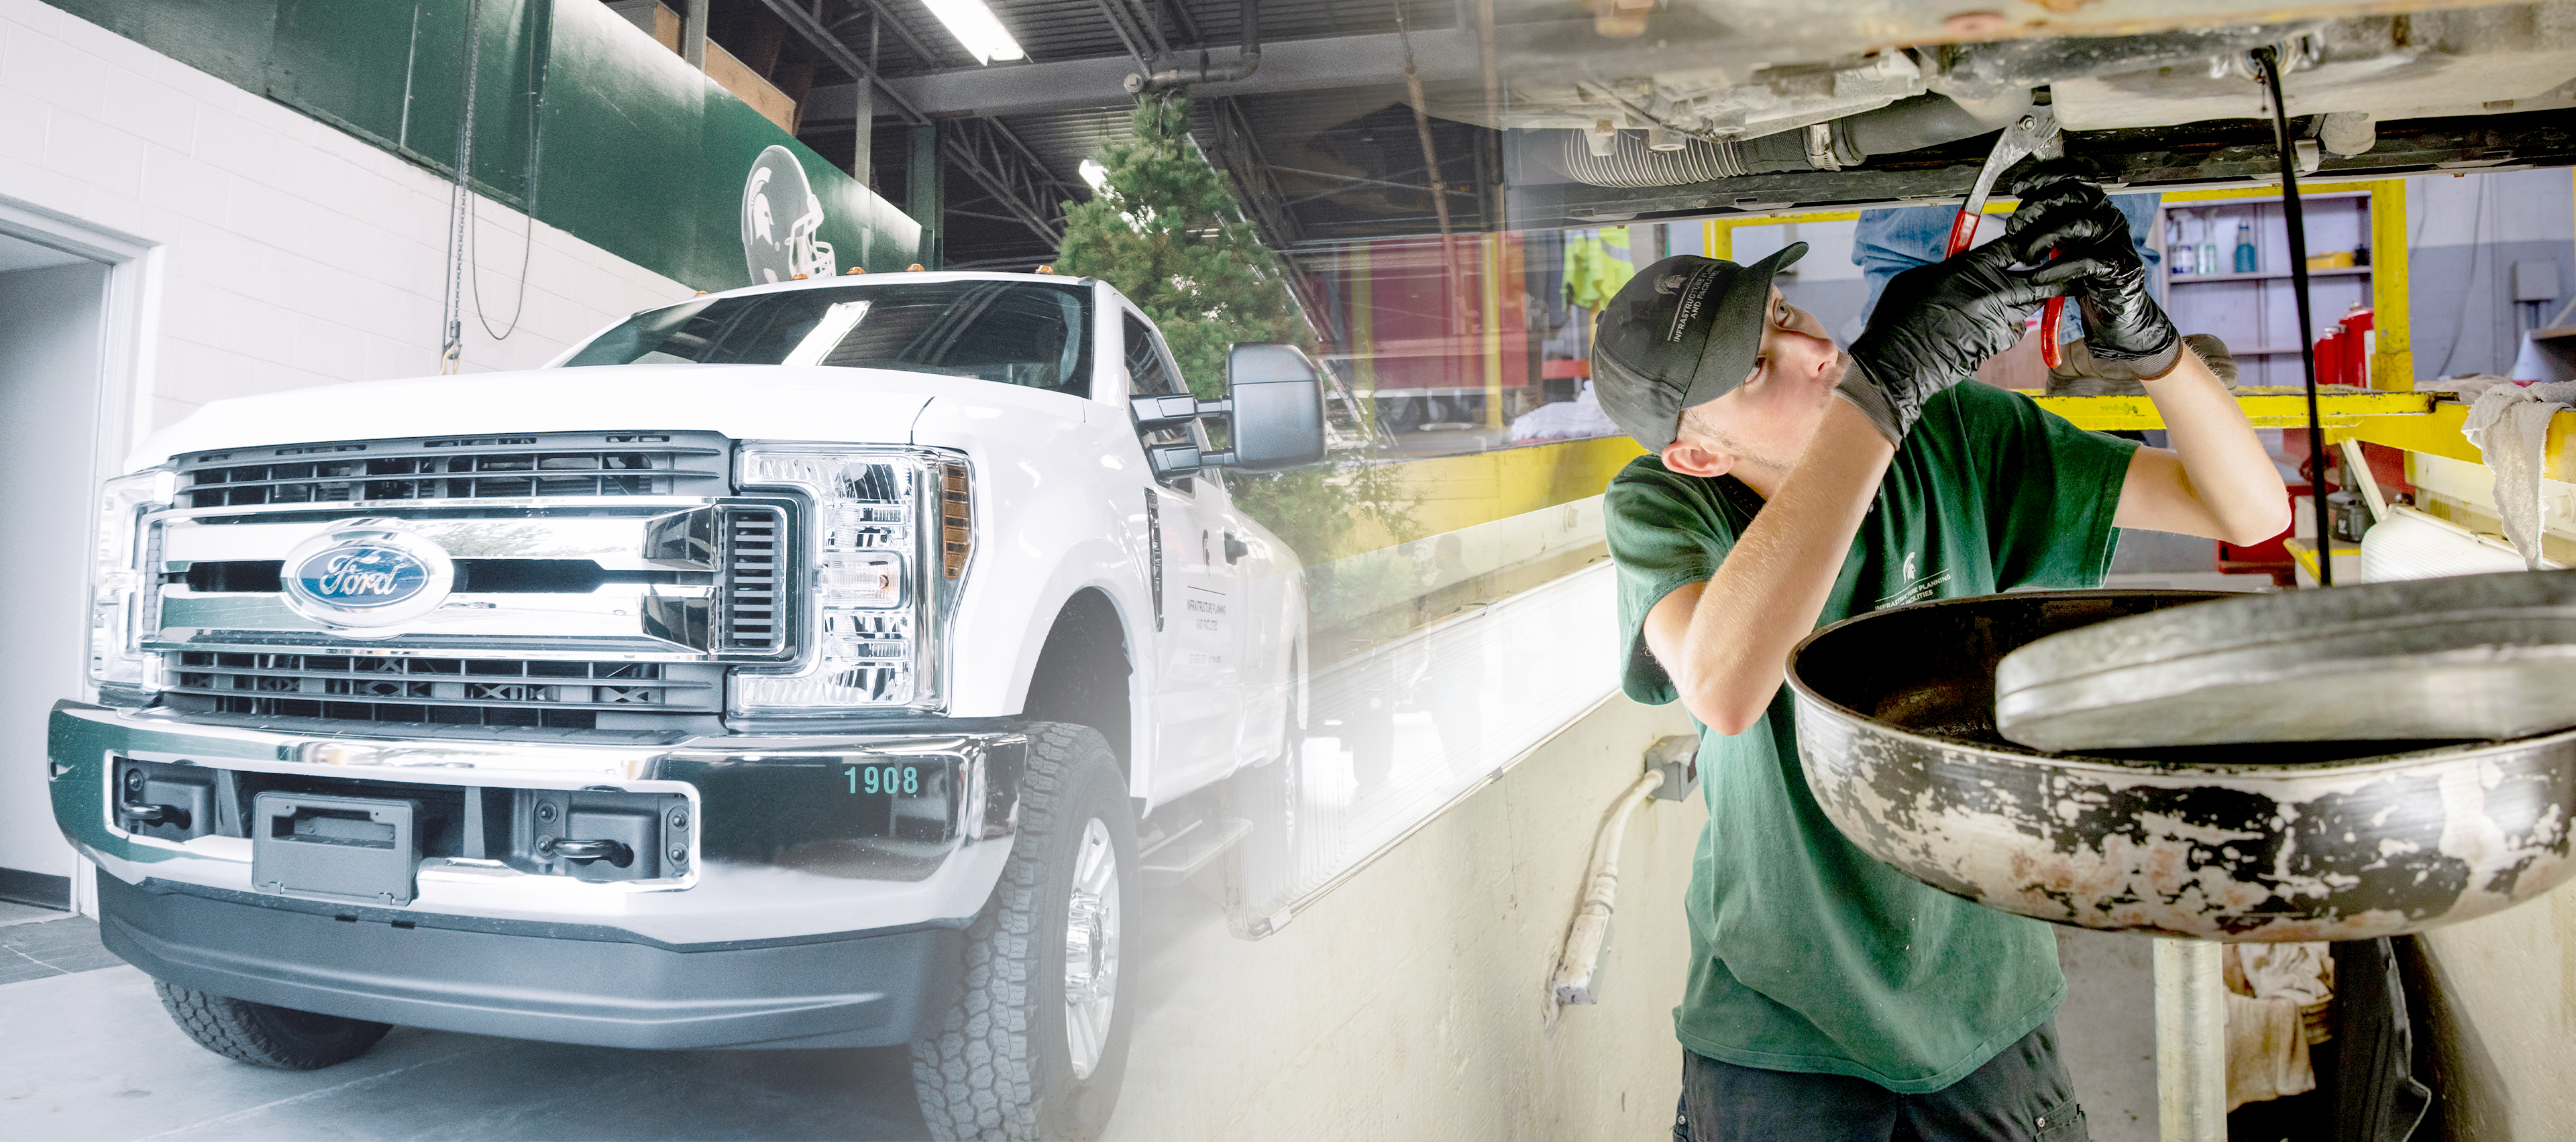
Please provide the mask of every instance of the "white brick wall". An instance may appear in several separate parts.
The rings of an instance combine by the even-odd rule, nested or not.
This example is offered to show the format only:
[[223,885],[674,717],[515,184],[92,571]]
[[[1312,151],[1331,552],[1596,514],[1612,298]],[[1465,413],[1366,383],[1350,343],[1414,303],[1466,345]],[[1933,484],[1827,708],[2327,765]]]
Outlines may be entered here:
[[[156,353],[144,385],[151,427],[165,426],[210,400],[339,382],[417,376],[437,371],[449,184],[379,148],[35,0],[0,0],[0,198],[81,220],[164,248]],[[524,317],[513,336],[494,342],[466,298],[464,369],[474,371],[534,367],[609,321],[644,306],[688,297],[694,290],[540,223],[529,260]],[[516,298],[526,216],[489,200],[478,203],[480,279],[485,314],[504,330]]]

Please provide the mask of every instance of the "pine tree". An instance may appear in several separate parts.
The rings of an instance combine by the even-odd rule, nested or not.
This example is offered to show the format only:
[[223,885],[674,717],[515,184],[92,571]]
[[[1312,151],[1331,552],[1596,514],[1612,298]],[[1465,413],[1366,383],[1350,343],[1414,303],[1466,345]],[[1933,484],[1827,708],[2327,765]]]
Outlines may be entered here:
[[1204,399],[1223,395],[1226,347],[1235,342],[1292,342],[1312,350],[1312,338],[1293,308],[1279,260],[1259,239],[1216,170],[1195,152],[1188,138],[1189,102],[1184,95],[1141,98],[1133,118],[1134,142],[1106,147],[1098,158],[1107,169],[1107,190],[1081,204],[1066,203],[1065,237],[1056,262],[1057,272],[1104,279],[1121,290],[1158,325],[1191,391]]
[[[1101,278],[1128,295],[1160,329],[1189,389],[1204,400],[1224,395],[1228,345],[1240,342],[1286,342],[1316,352],[1314,333],[1295,309],[1281,261],[1258,237],[1220,175],[1189,142],[1189,100],[1178,93],[1142,97],[1133,114],[1134,141],[1105,146],[1096,159],[1106,168],[1106,188],[1087,202],[1065,204],[1065,234],[1054,265],[1058,273]],[[1392,469],[1350,456],[1329,465],[1265,475],[1227,474],[1237,505],[1313,562],[1337,555],[1356,529],[1373,522],[1386,540],[1412,539],[1411,503]]]

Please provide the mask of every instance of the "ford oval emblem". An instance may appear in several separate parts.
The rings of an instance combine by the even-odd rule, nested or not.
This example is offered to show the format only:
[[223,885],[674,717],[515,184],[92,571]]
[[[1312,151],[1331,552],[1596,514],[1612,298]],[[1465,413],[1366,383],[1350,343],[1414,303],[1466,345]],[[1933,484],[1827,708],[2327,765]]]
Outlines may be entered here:
[[288,553],[282,572],[282,602],[299,615],[357,638],[390,637],[397,631],[362,634],[352,628],[392,628],[427,615],[445,601],[454,581],[453,561],[439,544],[407,529],[406,521],[386,517],[343,521],[308,538]]
[[425,561],[396,548],[360,542],[327,549],[306,558],[295,571],[297,592],[315,601],[344,608],[369,608],[391,606],[412,599],[430,586],[432,574]]

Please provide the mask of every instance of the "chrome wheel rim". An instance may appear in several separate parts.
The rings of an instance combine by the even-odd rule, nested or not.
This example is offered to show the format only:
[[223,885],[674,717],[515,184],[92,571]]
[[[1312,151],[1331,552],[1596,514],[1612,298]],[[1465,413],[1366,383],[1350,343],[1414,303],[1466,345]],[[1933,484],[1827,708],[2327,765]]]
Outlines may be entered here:
[[1113,1018],[1119,959],[1119,888],[1115,850],[1107,825],[1094,817],[1086,822],[1075,856],[1064,941],[1064,972],[1065,1028],[1075,1079],[1087,1079],[1100,1063]]

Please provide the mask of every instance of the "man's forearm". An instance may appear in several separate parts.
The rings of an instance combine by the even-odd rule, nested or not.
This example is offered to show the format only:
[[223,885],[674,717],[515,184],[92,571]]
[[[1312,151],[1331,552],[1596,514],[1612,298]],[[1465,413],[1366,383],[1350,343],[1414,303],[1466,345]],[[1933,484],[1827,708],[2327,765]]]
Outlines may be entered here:
[[1895,451],[1858,408],[1837,398],[1790,475],[1698,595],[1673,675],[1688,707],[1706,724],[1724,733],[1739,732],[1759,716],[1783,680],[1788,653],[1814,626]]
[[2203,518],[2189,521],[2200,526],[2161,528],[2205,535],[2239,544],[2255,544],[2280,532],[2286,524],[2287,500],[2280,476],[2235,399],[2194,352],[2185,349],[2172,372],[2143,384],[2165,423],[2171,448],[2179,459],[2181,488],[2188,502],[2177,506]]

